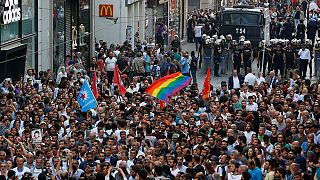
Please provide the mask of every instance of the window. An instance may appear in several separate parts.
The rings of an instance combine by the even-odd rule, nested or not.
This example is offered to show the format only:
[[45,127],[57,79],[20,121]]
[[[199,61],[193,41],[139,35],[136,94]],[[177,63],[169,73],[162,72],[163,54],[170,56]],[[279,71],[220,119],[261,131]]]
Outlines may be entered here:
[[19,22],[11,22],[13,23],[5,24],[6,25],[2,24],[1,24],[0,28],[1,34],[1,42],[4,42],[15,39],[19,37]]
[[30,0],[26,0],[22,1],[22,36],[34,33],[34,1]]
[[241,24],[244,25],[260,25],[260,21],[259,16],[258,14],[249,14],[245,13],[247,14],[242,14],[241,19]]
[[260,19],[258,14],[240,13],[227,13],[223,14],[223,24],[226,25],[240,25],[255,26],[260,25]]
[[241,14],[235,13],[231,14],[233,13],[225,13],[227,14],[223,14],[223,24],[228,25],[239,25],[240,23],[241,18]]

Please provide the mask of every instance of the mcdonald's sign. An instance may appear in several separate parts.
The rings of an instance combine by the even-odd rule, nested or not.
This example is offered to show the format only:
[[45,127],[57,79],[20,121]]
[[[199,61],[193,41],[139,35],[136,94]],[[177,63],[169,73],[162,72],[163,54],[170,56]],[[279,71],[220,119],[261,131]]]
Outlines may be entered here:
[[99,16],[102,17],[113,17],[113,4],[100,4],[99,7]]

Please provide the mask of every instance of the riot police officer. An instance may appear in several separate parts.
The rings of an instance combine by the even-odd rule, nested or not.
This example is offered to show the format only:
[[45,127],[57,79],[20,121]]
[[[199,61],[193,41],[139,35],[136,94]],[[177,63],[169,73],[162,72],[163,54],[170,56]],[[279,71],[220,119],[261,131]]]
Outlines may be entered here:
[[250,46],[250,41],[245,41],[244,44],[243,52],[243,56],[244,70],[246,75],[247,73],[247,69],[250,68],[251,70],[251,63],[253,56],[253,52]]
[[203,60],[204,73],[205,73],[207,72],[207,68],[212,68],[212,57],[213,53],[212,49],[213,47],[213,43],[210,41],[212,41],[210,37],[211,36],[204,36],[203,39],[203,43],[204,43],[202,48]]
[[261,73],[262,72],[263,72],[263,76],[265,76],[265,71],[268,63],[268,72],[272,70],[271,56],[270,53],[271,49],[265,44],[266,42],[264,39],[261,44],[260,50],[258,54],[258,67]]
[[213,61],[214,65],[214,76],[218,77],[222,77],[219,74],[219,67],[221,62],[222,54],[221,43],[221,39],[218,39],[214,44],[214,57]]
[[284,50],[285,56],[286,68],[286,72],[287,74],[287,70],[290,69],[295,69],[295,63],[296,57],[295,52],[293,48],[291,43],[289,42],[285,48]]
[[237,72],[240,74],[241,63],[243,62],[243,54],[239,44],[237,43],[235,43],[235,49],[234,47],[232,58],[234,69],[237,69]]
[[279,71],[280,71],[281,76],[284,76],[284,63],[285,65],[284,60],[285,60],[283,48],[282,50],[281,45],[279,41],[276,45],[276,46],[273,50],[272,63],[274,67],[275,73],[276,77],[277,76]]
[[221,65],[220,63],[221,74],[226,74],[227,66],[227,54],[228,50],[227,52],[228,49],[225,37],[222,35],[220,36],[221,42],[220,41],[221,57]]

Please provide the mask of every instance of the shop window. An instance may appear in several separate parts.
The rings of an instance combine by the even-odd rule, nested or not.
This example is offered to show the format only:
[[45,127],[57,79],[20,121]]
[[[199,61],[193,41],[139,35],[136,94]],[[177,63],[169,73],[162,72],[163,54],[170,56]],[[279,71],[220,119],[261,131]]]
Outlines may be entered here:
[[34,1],[32,0],[26,0],[22,1],[22,36],[34,33]]
[[1,24],[0,28],[1,34],[1,42],[4,42],[15,39],[19,37],[19,22],[11,22],[13,23],[5,24]]

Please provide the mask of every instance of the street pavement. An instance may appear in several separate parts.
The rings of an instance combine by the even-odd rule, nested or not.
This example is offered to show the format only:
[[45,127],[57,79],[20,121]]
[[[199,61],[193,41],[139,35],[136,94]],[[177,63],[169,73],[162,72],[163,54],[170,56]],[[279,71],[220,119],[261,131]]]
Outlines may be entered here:
[[[228,79],[231,75],[232,71],[231,69],[230,72],[226,72],[226,74],[220,74],[221,77],[217,77],[213,76],[213,70],[211,73],[211,80],[210,82],[212,86],[213,84],[213,90],[221,88],[220,87],[221,81],[224,81],[228,83]],[[202,69],[199,69],[197,72],[197,76],[198,86],[199,90],[202,90],[204,81],[206,74],[206,70]],[[182,46],[182,50],[185,51],[189,52],[189,55],[191,51],[195,51],[195,43],[184,43]],[[254,60],[252,63],[252,73],[256,75],[258,71],[257,64],[257,60]],[[311,79],[312,82],[316,82],[317,78],[313,76]],[[307,78],[311,78],[308,76],[309,74],[309,69],[308,67],[307,75],[306,79]],[[243,72],[242,68],[241,71],[242,72]],[[315,67],[314,65],[313,67]]]

